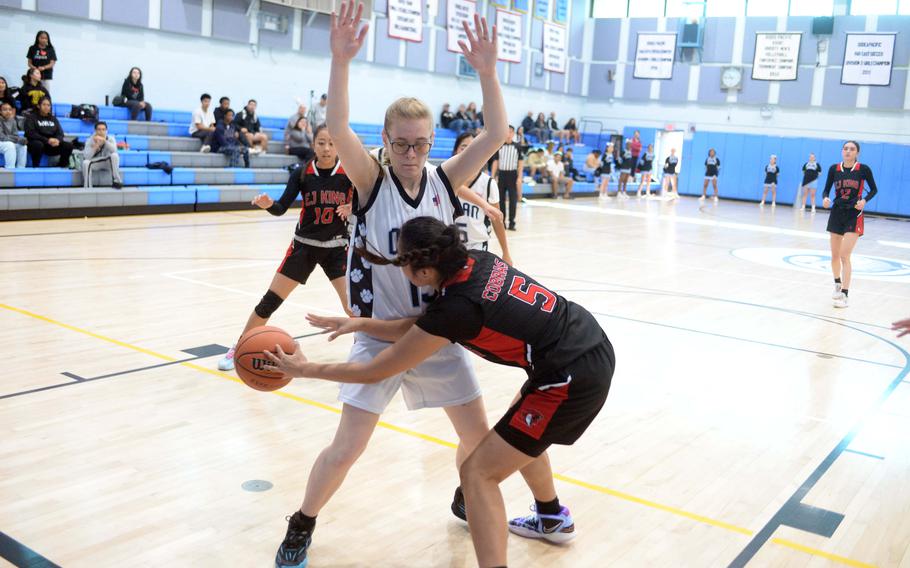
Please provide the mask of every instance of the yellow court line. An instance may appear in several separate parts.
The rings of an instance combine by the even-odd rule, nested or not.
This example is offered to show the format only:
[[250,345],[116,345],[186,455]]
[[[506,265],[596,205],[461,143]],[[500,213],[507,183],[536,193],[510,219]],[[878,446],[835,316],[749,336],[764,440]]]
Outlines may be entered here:
[[[557,480],[675,515],[744,535],[751,536],[755,534],[752,530],[635,496],[560,474],[554,473],[553,477]],[[170,362],[178,360],[172,357],[80,328],[30,311],[0,303],[0,308],[14,312],[85,335]],[[857,568],[877,568],[873,565],[816,549],[781,538],[771,538],[772,543]],[[454,449],[457,448],[457,444],[407,428],[381,421],[377,425],[383,428]],[[337,414],[342,414],[339,408],[281,391],[274,391],[270,393],[301,403]],[[182,366],[237,383],[242,383],[239,378],[189,362],[180,362]]]

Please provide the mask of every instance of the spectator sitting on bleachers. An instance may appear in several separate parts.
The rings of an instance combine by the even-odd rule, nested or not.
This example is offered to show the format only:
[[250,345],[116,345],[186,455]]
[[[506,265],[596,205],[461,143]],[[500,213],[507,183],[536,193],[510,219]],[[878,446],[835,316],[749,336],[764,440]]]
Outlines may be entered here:
[[469,123],[469,128],[466,128],[466,130],[470,130],[476,132],[480,130],[482,126],[482,122],[479,118],[477,111],[475,102],[470,102],[465,110],[465,114]]
[[551,133],[548,127],[544,113],[538,113],[537,119],[534,123],[533,130],[530,132],[542,143],[551,139]]
[[570,118],[561,131],[562,139],[564,142],[568,143],[572,141],[577,145],[581,145],[581,134],[578,129],[574,118]]
[[53,76],[53,70],[57,60],[57,56],[54,48],[50,41],[48,32],[42,30],[37,32],[34,44],[28,48],[27,56],[28,66],[29,70],[37,69],[41,75],[40,79],[44,88],[49,89]]
[[15,107],[7,101],[0,102],[0,152],[4,157],[5,163],[4,168],[22,168],[26,167],[27,155],[27,146],[28,140],[18,134],[20,126],[16,116]]
[[243,167],[249,168],[250,165],[248,148],[243,145],[240,140],[240,133],[237,127],[233,122],[235,112],[231,109],[227,109],[223,112],[222,121],[217,124],[212,145],[212,152],[222,153],[228,157],[229,161],[228,167],[240,167],[242,157]]
[[568,147],[563,154],[563,161],[565,165],[565,171],[568,177],[573,180],[578,180],[579,174],[578,170],[574,166],[574,150],[572,147]]
[[40,100],[36,111],[27,116],[25,123],[25,134],[28,141],[28,152],[31,157],[33,168],[38,168],[43,155],[60,156],[59,167],[69,168],[69,161],[73,151],[73,144],[64,140],[64,133],[60,124],[56,117],[51,114],[52,106],[50,97],[45,97]]
[[595,148],[587,155],[583,170],[586,174],[590,174],[592,177],[596,176],[601,165],[601,158],[600,160],[601,152]]
[[290,129],[285,131],[285,147],[287,154],[296,156],[304,163],[309,162],[315,155],[312,146],[313,141],[312,130],[308,121],[305,117],[300,117],[295,125]]
[[535,128],[534,124],[533,113],[532,111],[528,111],[527,116],[523,119],[521,123],[520,130],[526,134],[532,134],[533,129]]
[[289,118],[284,130],[284,137],[286,146],[287,148],[287,142],[288,134],[291,129],[295,128],[301,118],[307,118],[307,109],[305,105],[299,104],[297,112]]
[[551,111],[549,118],[547,121],[547,127],[550,132],[550,138],[559,140],[563,140],[563,133],[560,129],[558,123],[556,119],[555,112]]
[[261,131],[260,121],[256,113],[257,101],[251,98],[247,105],[237,114],[234,122],[242,137],[241,141],[250,148],[250,152],[254,154],[262,154],[267,152],[269,139],[267,134]]
[[310,110],[308,117],[308,121],[312,130],[314,130],[320,125],[324,124],[326,119],[327,97],[325,93],[321,95],[319,102]]
[[192,137],[202,140],[203,144],[200,151],[204,153],[210,151],[216,124],[216,120],[213,113],[210,108],[211,98],[210,94],[204,93],[200,98],[201,106],[193,111],[189,132]]
[[112,180],[112,187],[116,189],[122,189],[122,178],[119,166],[119,156],[115,137],[108,134],[108,127],[106,122],[100,121],[95,125],[95,130],[93,134],[86,142],[83,151],[82,171],[83,177],[83,187],[92,187],[92,171],[110,171]]
[[483,106],[481,105],[480,109],[477,113],[477,119],[480,125],[479,128],[481,129],[485,126],[484,119],[483,110]]
[[18,99],[20,103],[20,110],[23,116],[34,112],[43,98],[51,99],[48,91],[41,83],[41,71],[36,68],[32,68],[22,77],[23,85],[19,91]]
[[571,192],[575,181],[567,175],[565,163],[562,161],[563,155],[557,152],[549,162],[547,168],[550,175],[551,185],[551,193],[554,198],[558,196],[560,186],[565,188],[564,197],[568,199],[572,197]]
[[144,86],[142,82],[142,71],[137,67],[133,67],[123,83],[121,90],[121,96],[123,99],[123,106],[129,107],[130,115],[130,120],[137,120],[140,112],[144,112],[146,121],[151,121],[152,115],[152,106],[145,101],[144,92]]
[[532,185],[538,181],[542,183],[546,182],[549,178],[547,170],[547,162],[543,154],[543,150],[539,148],[531,150],[528,154],[526,162],[529,172],[529,183]]
[[449,129],[451,123],[454,119],[454,114],[450,110],[450,105],[446,103],[442,105],[442,110],[440,114],[440,119],[439,126],[442,128]]
[[4,77],[0,77],[0,104],[4,103],[8,103],[15,108],[15,99],[6,79]]
[[520,126],[516,133],[515,141],[518,146],[520,151],[523,155],[527,155],[530,144],[527,141],[525,137],[525,132],[524,128]]
[[219,106],[214,109],[213,113],[215,120],[216,126],[222,122],[224,115],[227,111],[227,110],[231,110],[231,100],[227,97],[224,96],[219,99]]
[[458,134],[471,128],[466,112],[466,108],[464,104],[460,104],[454,115],[454,119],[449,124],[448,128]]

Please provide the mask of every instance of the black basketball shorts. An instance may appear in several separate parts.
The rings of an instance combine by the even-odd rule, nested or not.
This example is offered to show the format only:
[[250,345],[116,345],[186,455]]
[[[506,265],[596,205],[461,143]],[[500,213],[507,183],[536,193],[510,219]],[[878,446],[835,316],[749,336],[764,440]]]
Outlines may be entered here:
[[284,259],[279,267],[277,272],[304,285],[317,264],[321,267],[330,281],[344,276],[346,272],[347,258],[347,247],[333,247],[329,248],[317,247],[300,243],[294,240],[288,248]]
[[833,207],[830,212],[826,230],[830,233],[841,235],[846,233],[855,232],[858,236],[862,236],[864,231],[864,221],[863,212],[851,207],[850,208],[840,207]]

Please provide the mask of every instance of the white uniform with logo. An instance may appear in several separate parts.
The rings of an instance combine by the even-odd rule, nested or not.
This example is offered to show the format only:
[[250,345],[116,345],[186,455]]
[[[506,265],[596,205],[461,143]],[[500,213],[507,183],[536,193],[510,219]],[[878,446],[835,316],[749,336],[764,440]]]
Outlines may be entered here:
[[[428,164],[425,168],[417,198],[410,198],[389,166],[382,166],[382,172],[366,204],[358,203],[355,192],[354,223],[348,262],[348,286],[349,304],[354,315],[389,320],[420,316],[435,293],[430,287],[417,288],[409,282],[399,267],[373,265],[354,253],[354,248],[365,247],[372,252],[390,258],[398,254],[397,244],[401,226],[408,220],[422,216],[431,216],[450,225],[463,211],[442,169]],[[467,403],[481,395],[480,387],[465,350],[456,343],[444,347],[413,369],[374,384],[345,383],[341,386],[339,401],[378,414],[382,413],[400,387],[409,409],[452,406]],[[348,360],[354,362],[367,362],[391,344],[358,332]]]
[[[456,219],[456,223],[466,234],[466,247],[470,250],[487,250],[487,244],[490,238],[491,228],[485,213],[479,206],[467,201],[460,201],[465,214]],[[499,204],[499,189],[497,183],[487,173],[482,172],[471,184],[469,189],[478,195],[487,202],[493,205]]]

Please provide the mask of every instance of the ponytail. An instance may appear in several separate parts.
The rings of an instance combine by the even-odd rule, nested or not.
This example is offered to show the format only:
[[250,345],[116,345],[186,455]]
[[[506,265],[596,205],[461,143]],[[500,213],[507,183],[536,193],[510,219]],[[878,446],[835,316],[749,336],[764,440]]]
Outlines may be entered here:
[[355,248],[356,254],[373,264],[382,265],[391,265],[399,267],[409,266],[414,270],[429,268],[436,269],[444,282],[455,276],[464,266],[468,257],[467,250],[461,240],[459,229],[454,225],[446,225],[437,219],[430,217],[418,217],[408,221],[402,226],[399,241],[399,254],[391,259],[369,251],[364,247]]

